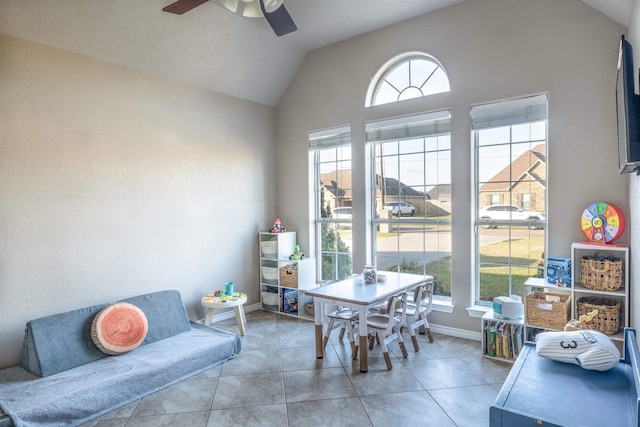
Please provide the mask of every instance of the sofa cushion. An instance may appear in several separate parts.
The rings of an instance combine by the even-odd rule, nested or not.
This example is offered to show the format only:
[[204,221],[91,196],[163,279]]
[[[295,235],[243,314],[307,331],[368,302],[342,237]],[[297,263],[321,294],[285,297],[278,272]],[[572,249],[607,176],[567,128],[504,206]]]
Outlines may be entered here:
[[49,316],[27,322],[19,364],[28,371],[43,377],[67,370],[105,357],[95,346],[90,339],[90,328],[91,322],[96,313],[106,305],[102,304],[68,312]]
[[148,331],[143,344],[144,345],[164,339],[191,330],[191,325],[187,313],[182,302],[181,296],[179,292],[175,290],[166,290],[125,299],[121,301],[135,305],[143,311],[148,321]]
[[120,302],[106,307],[99,311],[93,319],[91,329],[91,339],[98,349],[105,354],[110,355],[120,355],[135,349],[142,343],[146,336],[148,325],[146,317],[142,311],[134,305],[129,303]]
[[[19,365],[30,372],[43,377],[57,373],[106,357],[93,343],[90,336],[91,325],[94,317],[107,303],[33,320],[27,323]],[[179,292],[175,290],[165,290],[122,300],[140,308],[146,316],[149,325],[148,332],[142,344],[145,345],[190,330],[190,323]]]

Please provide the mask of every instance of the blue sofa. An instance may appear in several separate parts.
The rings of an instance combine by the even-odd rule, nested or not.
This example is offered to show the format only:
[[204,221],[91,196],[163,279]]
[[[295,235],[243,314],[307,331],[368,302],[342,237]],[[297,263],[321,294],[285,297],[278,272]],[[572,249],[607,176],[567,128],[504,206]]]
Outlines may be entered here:
[[148,322],[148,332],[142,344],[133,351],[117,356],[108,356],[99,351],[90,338],[90,326],[95,315],[109,304],[103,304],[33,320],[27,324],[19,365],[0,370],[0,426],[72,426],[81,424],[148,395],[191,376],[214,367],[235,356],[242,349],[239,335],[189,321],[178,290],[166,290],[121,300],[137,306],[144,312]]

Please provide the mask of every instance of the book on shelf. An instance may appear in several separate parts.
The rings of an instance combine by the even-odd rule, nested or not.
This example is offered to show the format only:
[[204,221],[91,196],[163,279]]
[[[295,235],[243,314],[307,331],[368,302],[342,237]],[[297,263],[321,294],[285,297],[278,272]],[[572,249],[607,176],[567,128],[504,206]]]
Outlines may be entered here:
[[488,345],[489,356],[495,357],[496,355],[496,327],[493,323],[491,326],[490,324],[489,335],[489,347]]
[[512,359],[517,357],[522,347],[524,339],[524,326],[520,324],[516,324],[505,322],[495,321],[497,322],[488,322],[485,327],[483,332],[483,353],[492,357],[508,359]]

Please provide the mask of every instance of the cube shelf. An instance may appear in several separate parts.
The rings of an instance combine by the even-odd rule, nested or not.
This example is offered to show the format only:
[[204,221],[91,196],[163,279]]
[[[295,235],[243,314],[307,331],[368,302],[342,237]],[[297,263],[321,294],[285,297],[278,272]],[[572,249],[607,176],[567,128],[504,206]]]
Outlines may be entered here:
[[307,319],[313,319],[304,311],[304,304],[312,302],[312,298],[306,296],[305,291],[317,287],[315,276],[315,260],[308,258],[301,260],[290,260],[289,257],[293,254],[296,244],[296,232],[271,233],[267,232],[259,232],[260,285],[261,305],[264,310],[276,312],[285,315],[294,316]]

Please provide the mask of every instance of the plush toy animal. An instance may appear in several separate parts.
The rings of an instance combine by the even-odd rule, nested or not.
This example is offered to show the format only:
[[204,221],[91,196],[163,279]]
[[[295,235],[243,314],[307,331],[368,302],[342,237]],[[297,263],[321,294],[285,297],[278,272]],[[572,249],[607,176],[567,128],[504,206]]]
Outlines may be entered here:
[[578,320],[574,319],[570,320],[564,327],[564,331],[574,331],[579,330],[592,329],[588,326],[588,322],[589,322],[598,314],[598,310],[594,308],[594,310],[590,312],[585,315],[581,315]]

